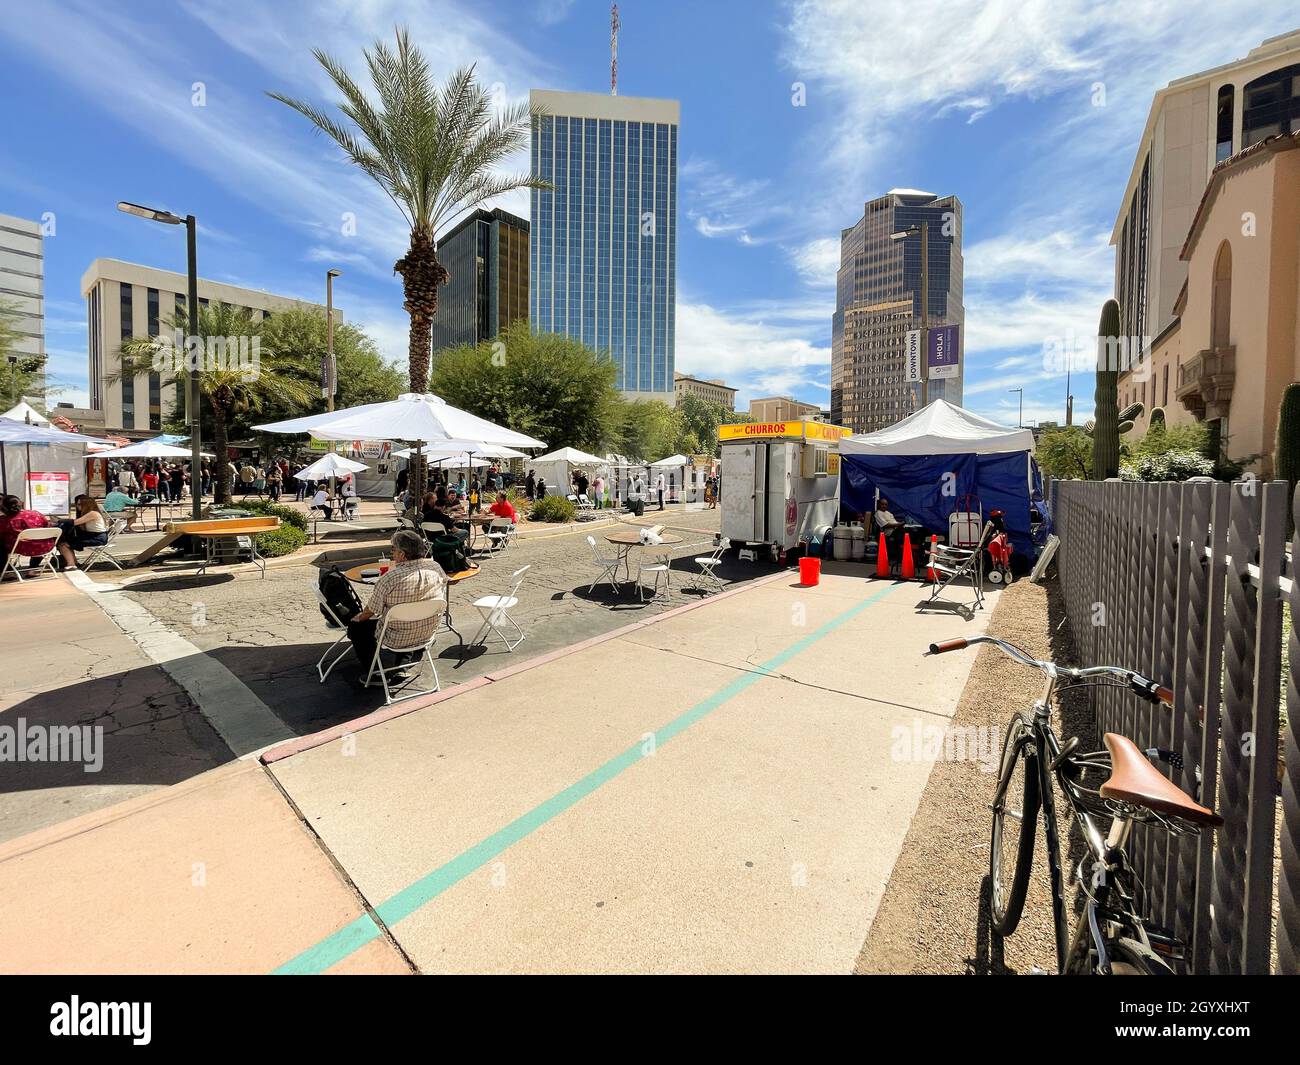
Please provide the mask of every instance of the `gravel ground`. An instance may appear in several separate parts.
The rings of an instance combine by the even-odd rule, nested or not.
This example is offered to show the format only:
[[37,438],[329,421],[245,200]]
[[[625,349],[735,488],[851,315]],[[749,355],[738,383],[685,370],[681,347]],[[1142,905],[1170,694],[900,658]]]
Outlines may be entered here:
[[[857,973],[962,974],[1054,972],[1056,968],[1044,836],[1040,826],[1028,900],[1017,932],[1005,942],[990,932],[987,914],[990,815],[988,809],[996,783],[995,771],[986,771],[978,760],[937,760],[857,965]],[[995,647],[981,646],[953,720],[953,726],[990,730],[991,748],[999,752],[1006,725],[1015,709],[1028,708],[1041,693],[1042,675],[1010,663]],[[1055,581],[1044,588],[1023,578],[1001,593],[988,632],[1019,645],[1036,657],[1072,661],[1072,652]],[[1071,700],[1056,721],[1062,738],[1078,734],[1085,749],[1091,749],[1093,731],[1085,700]],[[1072,871],[1080,843],[1058,802],[1062,839],[1068,839],[1071,856],[1066,863],[1067,877]]]

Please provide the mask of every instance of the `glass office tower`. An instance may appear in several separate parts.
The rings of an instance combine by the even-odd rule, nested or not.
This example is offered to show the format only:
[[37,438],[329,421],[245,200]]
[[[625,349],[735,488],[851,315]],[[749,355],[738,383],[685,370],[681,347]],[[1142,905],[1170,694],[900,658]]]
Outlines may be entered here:
[[435,359],[438,352],[460,344],[474,344],[493,339],[509,324],[527,316],[529,222],[498,208],[492,210],[476,209],[438,240],[437,253],[450,278],[439,294],[439,303],[432,330],[432,349]]
[[[863,433],[885,428],[921,408],[921,385],[906,381],[904,354],[906,332],[921,325],[921,252],[919,235],[895,241],[890,236],[928,222],[928,326],[963,325],[962,205],[955,196],[941,197],[917,190],[896,189],[865,204],[863,217],[852,227],[841,232],[841,263],[837,276],[837,306],[832,318],[832,421]],[[959,367],[955,377],[929,380],[927,400],[944,399],[959,406],[962,402],[964,370],[964,328],[958,336]]]
[[627,394],[674,402],[675,292],[679,103],[667,100],[534,90],[529,97],[534,113],[531,144],[532,172],[554,187],[531,192],[531,219],[529,315],[533,331],[567,334],[614,361],[617,371],[616,386]]

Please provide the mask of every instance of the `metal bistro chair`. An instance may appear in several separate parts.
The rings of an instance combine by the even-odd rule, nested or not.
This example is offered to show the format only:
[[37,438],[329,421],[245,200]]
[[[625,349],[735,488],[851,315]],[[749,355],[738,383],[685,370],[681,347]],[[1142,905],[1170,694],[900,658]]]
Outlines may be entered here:
[[[671,602],[671,558],[666,550],[651,555],[657,560],[649,565],[638,565],[637,587],[642,603],[662,601]],[[653,573],[655,578],[651,596],[648,601],[645,596],[645,587],[641,580],[644,572]]]
[[422,533],[426,542],[437,536],[445,536],[448,532],[443,524],[436,522],[420,522],[418,531]]
[[490,521],[486,534],[489,544],[489,550],[493,553],[503,551],[510,543],[514,537],[514,524],[509,518],[501,517],[495,517]]
[[694,562],[699,568],[699,572],[695,586],[707,593],[711,591],[724,591],[726,586],[717,575],[716,567],[720,565],[723,556],[730,548],[730,540],[726,537],[722,537],[715,546],[714,551],[707,555],[694,557]]
[[[351,650],[351,645],[347,642],[348,636],[347,626],[333,610],[328,600],[318,587],[313,590],[331,625],[340,629],[340,634],[319,659],[317,666],[320,683],[324,683],[330,672]],[[330,656],[340,644],[344,645],[341,651],[330,661]]]
[[[392,606],[385,611],[377,637],[376,648],[364,685],[368,687],[377,672],[383,688],[386,705],[423,695],[431,694],[440,690],[440,683],[432,654],[432,648],[437,636],[446,607],[444,601],[440,599]],[[422,688],[394,697],[388,679],[390,673],[403,672],[417,668],[422,658],[427,661],[432,672],[434,682],[432,688]],[[409,623],[436,619],[439,623],[427,639],[413,644],[406,644],[401,637],[390,632],[391,622]],[[382,655],[385,650],[395,653],[420,652],[415,661],[386,667],[382,663]],[[410,681],[401,684],[403,689]]]
[[596,585],[607,579],[616,594],[620,594],[620,587],[617,577],[617,571],[622,564],[622,559],[618,557],[610,557],[602,555],[593,535],[587,535],[586,539],[591,548],[593,559],[593,564],[602,570],[592,582],[588,590],[588,594],[592,593]]
[[127,519],[115,518],[110,522],[105,543],[92,548],[84,562],[80,563],[80,567],[83,571],[87,571],[100,562],[107,562],[119,570],[123,570],[123,564],[111,553],[116,537],[127,528]]
[[[54,561],[57,552],[58,528],[44,527],[22,529],[18,533],[13,546],[4,564],[0,569],[0,582],[11,573],[21,582],[26,579],[18,562],[28,562],[36,572],[47,570],[57,576],[59,571]],[[19,543],[49,541],[49,549],[38,555],[29,556],[18,554]]]
[[[479,629],[469,643],[475,645],[486,639],[489,632],[495,632],[503,641],[511,653],[527,636],[508,612],[519,604],[518,593],[527,572],[531,567],[531,563],[522,567],[514,572],[511,577],[512,585],[505,595],[489,595],[476,600],[473,604],[483,617],[483,621]],[[519,636],[512,642],[508,633],[501,626],[502,622],[507,622]]]

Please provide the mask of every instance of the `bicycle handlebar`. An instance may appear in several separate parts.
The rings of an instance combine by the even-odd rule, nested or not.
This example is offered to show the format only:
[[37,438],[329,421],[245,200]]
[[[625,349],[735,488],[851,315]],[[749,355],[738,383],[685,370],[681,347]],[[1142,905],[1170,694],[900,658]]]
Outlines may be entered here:
[[1174,704],[1174,694],[1171,689],[1152,680],[1135,671],[1116,666],[1072,667],[1062,667],[1049,660],[1037,660],[1021,649],[1005,641],[990,636],[958,637],[957,638],[929,644],[929,653],[935,655],[966,648],[974,644],[987,643],[992,644],[1013,660],[1038,669],[1052,678],[1063,677],[1076,680],[1083,680],[1090,677],[1110,675],[1125,679],[1134,693],[1152,703],[1160,703],[1171,708]]

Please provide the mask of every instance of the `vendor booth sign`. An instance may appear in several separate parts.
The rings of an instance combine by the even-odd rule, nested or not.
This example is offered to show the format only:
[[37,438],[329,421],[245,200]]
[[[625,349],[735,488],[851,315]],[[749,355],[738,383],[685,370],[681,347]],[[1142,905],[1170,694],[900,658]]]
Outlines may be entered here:
[[28,472],[27,477],[27,504],[30,509],[45,515],[60,515],[68,513],[70,497],[70,474],[65,472]]
[[905,335],[905,381],[911,383],[921,381],[921,335],[920,330],[908,330]]

